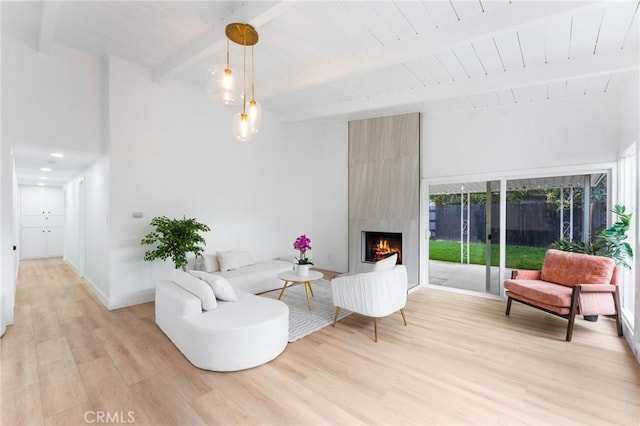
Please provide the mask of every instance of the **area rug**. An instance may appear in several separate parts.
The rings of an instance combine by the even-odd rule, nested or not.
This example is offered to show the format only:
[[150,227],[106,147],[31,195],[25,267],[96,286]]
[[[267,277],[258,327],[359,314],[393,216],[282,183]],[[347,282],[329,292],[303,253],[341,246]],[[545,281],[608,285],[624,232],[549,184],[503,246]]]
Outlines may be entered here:
[[[332,301],[331,283],[327,280],[322,279],[311,283],[315,297],[311,297],[311,310],[308,309],[304,286],[303,284],[297,284],[287,288],[281,300],[289,306],[289,342],[294,342],[333,323],[335,308]],[[281,290],[280,289],[261,294],[261,296],[276,299]],[[338,318],[341,319],[351,314],[348,310],[342,309]]]

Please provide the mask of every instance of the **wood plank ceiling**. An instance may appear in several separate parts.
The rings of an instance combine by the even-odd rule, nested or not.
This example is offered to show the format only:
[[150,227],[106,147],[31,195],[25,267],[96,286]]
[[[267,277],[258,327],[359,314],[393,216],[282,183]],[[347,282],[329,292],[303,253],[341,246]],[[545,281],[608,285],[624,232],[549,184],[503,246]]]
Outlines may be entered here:
[[[608,94],[624,88],[625,75],[638,68],[638,12],[640,1],[554,1],[497,0],[399,1],[294,1],[254,2],[210,1],[195,2],[165,1],[124,1],[2,2],[2,34],[23,39],[45,54],[57,43],[95,56],[114,55],[152,69],[155,81],[179,78],[204,88],[209,67],[225,61],[224,27],[232,21],[248,22],[257,27],[261,38],[256,48],[256,97],[265,108],[279,111],[287,121],[347,120],[415,111],[472,110],[521,103],[554,101],[572,97]],[[240,70],[241,48],[232,44],[232,67]]]

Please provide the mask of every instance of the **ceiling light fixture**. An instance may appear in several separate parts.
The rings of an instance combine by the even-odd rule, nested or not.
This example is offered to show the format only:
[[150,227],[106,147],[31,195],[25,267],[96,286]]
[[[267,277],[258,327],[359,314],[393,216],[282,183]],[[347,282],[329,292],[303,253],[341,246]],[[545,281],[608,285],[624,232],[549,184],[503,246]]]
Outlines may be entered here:
[[50,154],[50,156],[58,158],[63,158],[64,156],[63,154],[54,152]]
[[[253,136],[258,133],[261,120],[261,105],[255,100],[254,61],[255,54],[254,47],[259,39],[258,33],[253,26],[243,23],[232,23],[226,26],[225,33],[227,40],[226,67],[217,66],[211,67],[208,85],[208,90],[211,95],[219,98],[227,105],[233,105],[239,97],[242,102],[242,112],[234,115],[232,123],[233,134],[240,141],[250,141]],[[243,47],[242,94],[240,97],[236,91],[236,86],[230,65],[230,40]],[[251,100],[247,102],[247,85],[246,54],[247,46],[251,46]]]
[[52,169],[51,168],[43,167],[39,169],[42,171],[45,172],[50,172]]

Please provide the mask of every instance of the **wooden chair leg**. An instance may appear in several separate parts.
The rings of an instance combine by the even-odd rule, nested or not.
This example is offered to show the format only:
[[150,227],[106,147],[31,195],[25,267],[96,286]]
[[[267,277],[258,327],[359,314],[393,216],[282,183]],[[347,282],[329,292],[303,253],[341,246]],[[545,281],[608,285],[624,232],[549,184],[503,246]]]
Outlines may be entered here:
[[616,327],[618,336],[623,336],[623,331],[620,313],[620,302],[619,287],[616,285],[615,293],[613,295],[614,299],[614,303],[616,314],[615,312]]
[[341,308],[339,307],[337,307],[335,312],[333,324],[332,326],[335,327],[337,321]]
[[508,316],[509,316],[511,308],[512,302],[512,298],[510,297],[508,297],[506,309],[505,315]]
[[374,342],[377,342],[377,318],[374,317]]
[[572,338],[572,334],[578,307],[578,297],[581,290],[581,285],[576,285],[573,287],[571,303],[566,336],[566,341],[570,342]]
[[404,308],[400,309],[400,312],[402,316],[404,323],[405,326],[407,326],[406,316],[405,315]]

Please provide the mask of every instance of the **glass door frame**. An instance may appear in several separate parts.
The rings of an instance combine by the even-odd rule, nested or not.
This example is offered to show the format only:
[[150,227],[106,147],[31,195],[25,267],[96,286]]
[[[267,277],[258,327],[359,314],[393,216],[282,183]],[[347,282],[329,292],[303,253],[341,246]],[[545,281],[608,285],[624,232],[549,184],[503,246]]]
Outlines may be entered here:
[[[617,177],[617,164],[613,162],[607,162],[577,166],[564,166],[514,171],[509,173],[495,174],[483,174],[452,176],[437,178],[422,177],[420,185],[421,189],[420,226],[422,237],[419,246],[420,252],[419,281],[420,285],[416,287],[444,288],[443,287],[429,284],[429,239],[430,235],[429,222],[429,186],[437,184],[454,184],[463,182],[500,181],[499,220],[499,293],[500,297],[489,293],[471,293],[485,297],[497,297],[504,298],[504,291],[503,282],[505,278],[506,248],[506,213],[507,203],[506,199],[507,181],[512,179],[541,178],[553,176],[566,176],[582,174],[607,173],[608,177],[608,204],[609,208],[618,202]],[[608,227],[611,223],[612,215],[610,213],[607,218]],[[447,290],[463,292],[467,291],[447,287]]]

